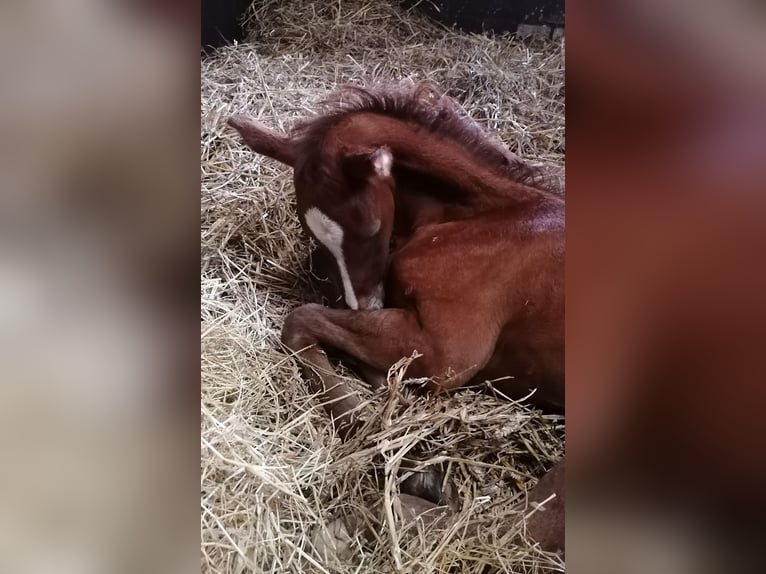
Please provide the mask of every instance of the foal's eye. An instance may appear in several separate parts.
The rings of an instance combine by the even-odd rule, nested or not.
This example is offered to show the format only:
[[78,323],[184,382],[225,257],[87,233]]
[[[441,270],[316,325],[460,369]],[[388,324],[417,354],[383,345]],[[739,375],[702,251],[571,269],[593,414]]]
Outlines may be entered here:
[[366,230],[366,236],[369,238],[373,237],[379,233],[381,226],[381,219],[376,217],[368,223],[368,226]]
[[360,241],[370,240],[377,236],[381,226],[379,219],[375,221],[365,222],[357,222],[352,226],[349,227],[349,232],[354,238]]
[[367,239],[374,237],[380,230],[381,226],[381,219],[367,210],[355,210],[351,219],[352,224],[349,228],[353,229],[353,234],[360,238]]

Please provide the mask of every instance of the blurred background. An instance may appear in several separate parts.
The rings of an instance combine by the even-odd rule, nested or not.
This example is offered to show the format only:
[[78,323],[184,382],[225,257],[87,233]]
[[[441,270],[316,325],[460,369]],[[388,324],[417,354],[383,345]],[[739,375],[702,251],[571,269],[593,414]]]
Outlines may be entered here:
[[671,2],[627,0],[612,2],[573,0],[567,3],[567,400],[567,450],[569,455],[568,566],[572,572],[722,572],[757,571],[758,540],[763,538],[766,467],[764,401],[766,291],[764,213],[766,129],[765,99],[766,14],[763,3],[731,1]]
[[165,2],[146,3],[97,0],[35,0],[0,4],[0,342],[0,509],[0,572],[187,572],[198,567],[198,272],[198,4]]

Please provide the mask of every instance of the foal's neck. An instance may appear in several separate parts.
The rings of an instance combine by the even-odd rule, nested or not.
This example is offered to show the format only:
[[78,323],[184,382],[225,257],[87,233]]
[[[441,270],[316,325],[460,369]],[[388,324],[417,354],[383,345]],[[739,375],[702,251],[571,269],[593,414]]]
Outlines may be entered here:
[[554,196],[532,194],[528,200],[520,202],[515,198],[500,194],[474,194],[466,192],[450,182],[408,169],[394,167],[395,189],[395,236],[406,239],[419,228],[429,225],[467,219],[487,213],[502,210],[517,214],[535,211],[537,206],[561,201]]
[[332,136],[325,139],[329,149],[340,155],[344,148],[351,146],[375,148],[386,145],[392,151],[395,163],[405,169],[427,176],[436,181],[449,182],[450,186],[459,190],[468,197],[468,203],[477,209],[514,204],[535,203],[552,194],[513,180],[498,158],[503,154],[491,154],[453,138],[431,131],[416,123],[372,112],[359,112],[350,115],[332,129]]

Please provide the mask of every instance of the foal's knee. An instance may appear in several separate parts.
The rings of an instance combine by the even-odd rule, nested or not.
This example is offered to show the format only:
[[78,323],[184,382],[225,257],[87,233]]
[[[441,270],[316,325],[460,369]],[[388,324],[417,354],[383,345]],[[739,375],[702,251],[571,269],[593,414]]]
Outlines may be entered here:
[[316,309],[322,309],[321,305],[311,304],[307,304],[295,309],[286,316],[281,334],[281,342],[292,351],[299,351],[317,342],[316,336],[312,333],[312,328],[313,319],[316,315]]

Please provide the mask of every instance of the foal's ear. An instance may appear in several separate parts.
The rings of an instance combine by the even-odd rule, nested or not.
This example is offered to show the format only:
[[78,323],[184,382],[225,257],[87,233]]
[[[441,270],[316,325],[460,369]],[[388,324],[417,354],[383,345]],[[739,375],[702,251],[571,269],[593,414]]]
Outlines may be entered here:
[[383,146],[370,150],[371,149],[351,151],[345,154],[341,162],[344,175],[352,181],[363,181],[374,175],[377,175],[386,177],[391,175],[391,169],[393,161],[391,151],[386,147]]

